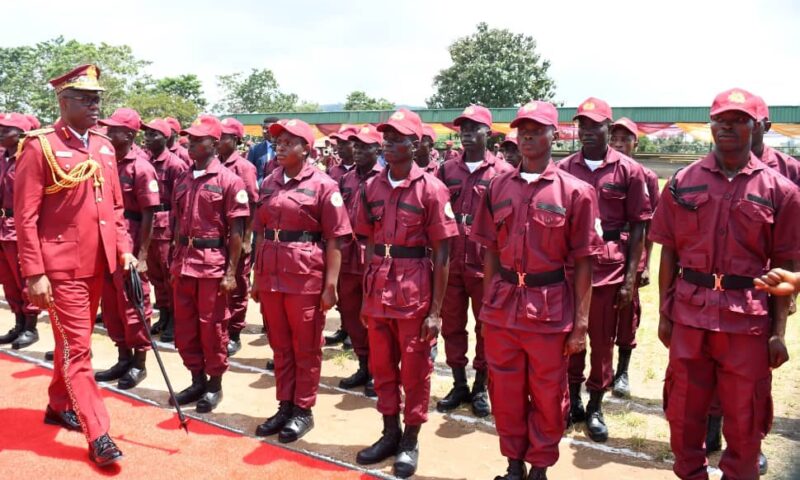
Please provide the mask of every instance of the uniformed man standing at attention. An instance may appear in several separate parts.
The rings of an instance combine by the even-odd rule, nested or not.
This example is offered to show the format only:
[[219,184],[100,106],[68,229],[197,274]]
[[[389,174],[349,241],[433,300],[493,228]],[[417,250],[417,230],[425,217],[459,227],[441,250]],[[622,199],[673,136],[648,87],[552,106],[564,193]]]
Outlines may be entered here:
[[93,375],[90,359],[91,334],[105,276],[116,271],[118,263],[126,270],[136,266],[123,216],[123,204],[113,147],[108,139],[92,130],[99,117],[102,88],[98,81],[101,72],[95,65],[83,65],[50,82],[58,96],[61,117],[51,128],[29,132],[21,153],[14,195],[14,210],[22,275],[26,280],[32,304],[49,310],[55,338],[55,359],[45,423],[82,431],[89,444],[89,458],[99,466],[106,466],[120,459],[123,455],[109,436],[109,417]]

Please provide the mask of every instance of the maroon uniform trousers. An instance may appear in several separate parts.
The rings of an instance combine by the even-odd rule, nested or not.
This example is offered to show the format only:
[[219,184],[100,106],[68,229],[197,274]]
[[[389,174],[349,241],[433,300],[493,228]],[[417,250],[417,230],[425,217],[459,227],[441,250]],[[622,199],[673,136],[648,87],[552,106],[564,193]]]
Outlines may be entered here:
[[219,285],[222,278],[197,278],[181,276],[176,279],[174,290],[175,330],[175,344],[186,368],[194,374],[203,373],[213,376],[223,374],[228,368],[227,350],[228,336],[227,324],[225,320],[227,299],[219,294]]
[[173,302],[172,287],[170,280],[171,240],[156,239],[152,238],[148,250],[147,264],[148,266],[148,278],[152,283],[155,296],[155,306],[160,309],[172,310]]
[[143,328],[149,328],[149,323],[152,313],[152,309],[150,301],[150,287],[146,274],[142,276],[142,285],[144,305],[145,323],[140,320],[137,312],[125,294],[124,284],[127,273],[119,268],[114,274],[106,274],[102,294],[103,322],[107,329],[109,336],[117,347],[141,350],[149,350],[151,346],[148,335]]
[[613,382],[613,350],[620,314],[614,306],[619,284],[614,285],[594,286],[592,290],[588,332],[591,346],[590,359],[591,367],[588,379],[584,375],[587,351],[585,350],[570,356],[569,365],[569,383],[582,383],[586,380],[586,389],[592,391],[605,391]]
[[246,323],[246,316],[250,286],[250,275],[252,270],[251,255],[242,251],[236,273],[236,287],[229,297],[228,316],[229,314],[229,328],[231,333],[238,333],[245,329]]
[[369,352],[368,335],[367,328],[362,324],[360,315],[363,298],[363,274],[343,273],[340,274],[338,286],[338,302],[337,307],[340,314],[343,328],[348,334],[353,345],[353,349],[357,356],[367,356]]
[[5,297],[13,313],[27,315],[37,315],[41,311],[30,302],[27,291],[27,285],[21,275],[18,250],[16,241],[0,241],[0,277],[2,281]]

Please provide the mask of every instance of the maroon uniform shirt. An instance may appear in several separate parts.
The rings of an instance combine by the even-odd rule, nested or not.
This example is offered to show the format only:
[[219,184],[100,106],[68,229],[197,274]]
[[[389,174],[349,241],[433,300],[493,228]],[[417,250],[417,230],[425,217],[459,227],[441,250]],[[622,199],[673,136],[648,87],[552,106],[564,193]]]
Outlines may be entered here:
[[244,183],[246,191],[248,195],[249,202],[253,204],[257,203],[258,197],[257,172],[256,167],[245,158],[240,155],[238,151],[234,151],[223,163],[224,166],[238,176]]
[[188,149],[181,145],[176,141],[171,148],[167,149],[183,163],[188,167],[192,166],[194,162],[190,157],[188,153]]
[[325,254],[322,241],[275,241],[276,232],[307,232],[326,240],[353,234],[350,223],[338,185],[323,172],[307,162],[297,176],[285,182],[283,168],[279,167],[262,182],[253,230],[264,234],[267,229],[271,232],[265,236],[256,260],[255,267],[258,288],[263,291],[299,294],[319,294],[323,287]]
[[[414,163],[408,177],[394,189],[389,182],[387,169],[367,181],[365,189],[367,208],[359,209],[355,233],[371,237],[374,244],[393,245],[409,247],[429,247],[433,242],[456,236],[458,232],[446,187],[436,178],[424,172]],[[429,310],[432,292],[432,264],[430,258],[388,258],[375,255],[370,259],[366,259],[367,265],[364,282],[364,307],[361,314],[373,317],[392,318],[413,318],[425,315]]]
[[152,240],[172,240],[172,235],[171,219],[172,215],[171,209],[172,203],[172,196],[175,185],[178,180],[188,168],[184,162],[166,148],[157,158],[150,158],[150,162],[154,166],[159,184],[160,206],[154,215]]
[[784,153],[765,145],[761,159],[766,165],[782,174],[796,185],[800,187],[800,161]]
[[0,241],[9,242],[15,242],[17,238],[13,215],[14,189],[14,184],[16,176],[16,152],[9,152],[12,154],[7,158],[4,157],[5,151],[0,147],[0,206],[3,210],[0,216]]
[[593,269],[593,286],[602,286],[620,283],[624,280],[627,249],[628,230],[631,223],[647,221],[651,218],[652,210],[643,169],[637,162],[609,147],[601,165],[594,172],[587,166],[582,150],[558,162],[558,167],[594,187],[597,197],[605,246],[599,255],[595,257]]
[[[175,231],[178,236],[175,243],[175,252],[171,267],[171,273],[176,276],[185,276],[197,278],[222,278],[227,268],[227,241],[232,220],[250,215],[248,196],[243,181],[231,171],[223,167],[216,157],[210,162],[202,176],[194,178],[194,169],[187,170],[176,184],[173,194],[172,207],[176,221]],[[217,248],[195,248],[184,244],[180,237],[191,239],[220,239],[222,245]]]
[[127,221],[128,233],[132,241],[134,254],[138,254],[140,243],[140,228],[143,210],[160,204],[159,185],[155,168],[142,155],[143,151],[136,152],[132,148],[125,157],[117,164],[117,168],[121,186],[124,209],[124,216]]
[[339,182],[342,177],[347,173],[355,169],[355,164],[351,164],[349,169],[344,165],[340,163],[326,169],[329,175],[334,181]]
[[[800,191],[785,178],[752,155],[749,162],[730,182],[719,169],[714,153],[710,154],[679,171],[665,189],[658,208],[651,223],[650,236],[652,240],[676,251],[680,267],[704,273],[758,277],[767,271],[772,262],[800,259],[800,250],[797,243],[800,235]],[[667,295],[661,312],[674,322],[695,328],[728,333],[759,335],[769,333],[768,294],[754,289],[734,289],[722,291],[701,287],[678,277],[674,285],[674,291]],[[675,194],[684,205],[678,204]]]
[[[376,162],[373,168],[364,175],[360,174],[357,169],[353,169],[342,177],[339,183],[351,226],[356,225],[359,209],[364,207],[361,195],[362,186],[371,178],[382,171],[382,167]],[[354,233],[353,238],[345,239],[342,243],[342,256],[341,273],[347,273],[359,275],[364,274],[365,260],[364,256],[365,252],[366,240],[362,235],[360,239]]]
[[[604,245],[596,230],[597,210],[596,196],[591,186],[562,170],[551,163],[536,181],[529,183],[521,177],[519,170],[513,170],[496,177],[478,207],[470,238],[497,252],[501,267],[514,272],[533,274],[549,272],[565,268],[569,259],[591,256],[601,251]],[[503,279],[496,273],[484,295],[485,301],[481,310],[481,321],[487,324],[537,333],[558,333],[572,331],[574,316],[573,285],[565,282],[534,288],[522,288]]]

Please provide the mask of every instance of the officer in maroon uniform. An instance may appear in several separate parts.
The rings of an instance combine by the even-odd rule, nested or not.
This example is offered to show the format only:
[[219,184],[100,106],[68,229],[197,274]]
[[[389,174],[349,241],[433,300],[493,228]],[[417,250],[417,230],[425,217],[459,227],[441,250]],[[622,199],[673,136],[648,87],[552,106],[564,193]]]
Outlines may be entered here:
[[126,226],[139,262],[137,268],[143,276],[142,281],[145,321],[143,321],[125,294],[123,270],[118,270],[105,278],[102,299],[103,321],[118,350],[118,362],[107,370],[95,373],[95,379],[99,381],[119,380],[118,389],[130,389],[139,384],[146,376],[146,356],[151,347],[146,330],[150,328],[148,323],[152,312],[150,301],[150,290],[146,275],[147,257],[153,225],[153,208],[160,203],[157,177],[154,167],[142,155],[131,148],[141,125],[140,116],[134,109],[120,108],[115,111],[110,118],[98,122],[107,128],[109,139],[114,147],[117,167],[122,193]]
[[355,168],[354,157],[354,148],[350,136],[354,134],[358,131],[358,127],[346,124],[341,126],[340,131],[329,136],[336,140],[336,149],[340,162],[335,165],[326,165],[327,173],[334,181],[339,182],[342,176]]
[[[626,398],[630,396],[630,390],[628,372],[632,352],[636,345],[636,333],[641,317],[641,307],[639,295],[639,288],[650,284],[649,271],[649,262],[653,244],[652,240],[646,239],[644,252],[637,270],[637,278],[633,285],[634,290],[630,305],[620,310],[616,336],[616,344],[618,348],[618,365],[615,371],[612,392],[614,396]],[[632,120],[623,117],[614,122],[611,128],[609,146],[632,159],[638,143],[638,128]],[[652,210],[656,208],[659,197],[658,176],[651,169],[641,166],[646,178],[646,183]]]
[[245,221],[243,243],[243,249],[236,272],[236,288],[232,293],[230,297],[228,328],[229,340],[227,347],[228,356],[232,356],[241,349],[240,335],[246,324],[246,315],[250,285],[252,238],[252,224],[258,192],[256,167],[239,154],[237,147],[241,142],[244,135],[244,125],[234,118],[227,118],[222,120],[222,134],[218,149],[219,158],[223,165],[237,175],[244,182],[249,201],[250,215]]
[[171,201],[175,184],[189,166],[167,148],[167,142],[173,132],[165,120],[156,119],[143,126],[144,144],[150,156],[149,161],[155,168],[159,184],[160,204],[154,207],[153,231],[147,258],[148,276],[153,285],[155,293],[155,305],[159,312],[159,320],[151,327],[151,333],[155,334],[160,333],[161,342],[170,342],[174,341],[173,302],[172,285],[169,272],[173,237],[172,222],[173,214]]
[[[339,387],[349,389],[364,386],[365,395],[372,397],[376,396],[373,381],[368,369],[368,332],[360,317],[363,300],[363,281],[365,266],[364,254],[366,246],[365,236],[354,234],[352,238],[342,240],[342,266],[338,285],[339,309],[343,327],[348,333],[359,362],[359,368],[354,374],[340,381]],[[377,160],[383,139],[382,135],[374,126],[367,124],[358,129],[350,138],[354,149],[355,168],[343,176],[339,183],[351,224],[355,224],[359,209],[363,208],[361,193],[366,181],[378,174],[383,169],[378,165]]]
[[437,159],[434,158],[434,153],[438,153],[433,147],[435,141],[437,137],[435,132],[431,126],[427,124],[423,124],[423,136],[415,155],[415,161],[419,167],[423,169],[427,173],[434,175],[436,175],[440,165]]
[[262,315],[268,327],[270,343],[274,353],[276,391],[279,407],[278,412],[257,427],[256,436],[278,435],[278,440],[283,443],[295,442],[315,426],[311,408],[315,405],[321,370],[323,335],[326,312],[336,304],[336,287],[341,263],[340,238],[353,234],[338,184],[307,161],[314,144],[313,130],[307,123],[294,119],[280,120],[270,126],[270,135],[274,138],[279,166],[262,182],[254,226],[257,256],[252,294],[255,301],[260,302]]
[[515,168],[518,167],[521,162],[522,157],[519,151],[518,144],[518,133],[516,129],[512,129],[505,137],[500,146],[505,161]]
[[[442,329],[448,366],[453,370],[454,386],[448,394],[437,403],[437,410],[444,412],[453,410],[462,404],[471,402],[472,412],[482,418],[491,414],[486,387],[487,369],[481,332],[480,312],[483,296],[483,272],[485,247],[469,238],[475,213],[480,205],[480,198],[493,177],[512,169],[507,163],[496,158],[486,147],[487,138],[491,132],[492,116],[487,108],[471,104],[453,122],[459,129],[464,152],[460,158],[446,161],[440,167],[437,176],[449,188],[450,198],[460,235],[451,242],[449,277],[442,310]],[[468,385],[466,375],[468,344],[467,320],[470,302],[475,320],[476,347],[473,365],[477,372],[471,392]]]
[[14,191],[14,213],[22,275],[26,281],[31,302],[39,308],[49,310],[55,338],[54,366],[45,423],[82,431],[89,445],[89,458],[99,466],[106,466],[120,459],[123,455],[108,435],[109,417],[92,374],[90,355],[91,335],[105,275],[116,270],[118,262],[124,269],[135,268],[136,258],[132,255],[123,215],[123,204],[112,145],[107,138],[92,131],[98,119],[100,100],[99,69],[93,65],[83,65],[50,82],[58,96],[60,119],[50,128],[28,133],[19,159]]
[[175,249],[170,271],[173,284],[174,304],[175,342],[184,364],[192,375],[192,384],[176,396],[179,405],[197,401],[197,411],[203,413],[211,412],[222,399],[221,377],[228,367],[227,345],[228,341],[227,306],[236,287],[235,275],[242,249],[242,240],[245,219],[250,215],[249,200],[244,183],[236,174],[223,167],[216,155],[222,128],[220,121],[213,116],[201,115],[191,126],[180,133],[189,135],[189,152],[195,164],[175,184],[172,198]]
[[0,275],[6,299],[15,317],[15,325],[6,335],[0,336],[0,344],[11,343],[12,349],[21,349],[36,343],[39,337],[36,325],[40,310],[30,302],[26,286],[20,270],[16,230],[14,222],[14,186],[16,175],[16,158],[18,146],[24,132],[33,129],[29,119],[18,113],[0,114],[0,153],[0,173]]
[[[592,279],[592,256],[604,245],[595,230],[597,200],[592,187],[555,166],[551,159],[551,145],[557,134],[558,113],[554,105],[544,102],[531,102],[521,107],[511,126],[520,128],[518,138],[523,159],[519,169],[500,174],[492,180],[477,210],[470,237],[487,247],[485,266],[486,300],[480,312],[490,377],[490,392],[502,454],[510,461],[507,473],[496,480],[524,480],[526,473],[526,461],[531,464],[530,480],[546,480],[546,468],[556,463],[559,455],[558,446],[565,428],[568,356],[585,348]],[[567,281],[564,269],[570,261],[574,264],[574,272]]]
[[167,149],[174,155],[184,162],[187,167],[188,168],[192,166],[193,162],[189,155],[188,150],[179,141],[179,136],[182,129],[180,122],[175,117],[166,117],[165,120],[170,127],[171,131],[167,138]]
[[754,289],[754,280],[768,271],[768,267],[787,268],[800,258],[796,243],[800,235],[800,191],[790,181],[764,164],[751,151],[752,135],[759,117],[756,96],[737,88],[718,94],[711,107],[711,131],[715,142],[714,151],[672,176],[652,221],[650,237],[663,246],[659,282],[661,300],[658,338],[669,348],[670,359],[665,381],[664,408],[671,432],[671,446],[676,458],[673,470],[682,479],[708,479],[704,442],[709,408],[713,394],[718,392],[724,418],[723,432],[728,443],[719,465],[725,478],[758,478],[758,459],[761,441],[772,421],[771,372],[788,359],[784,337],[790,297],[773,297]]
[[[441,327],[440,313],[447,282],[449,261],[449,239],[458,234],[447,190],[437,178],[425,173],[413,162],[414,152],[422,136],[422,122],[417,114],[401,108],[377,128],[384,134],[384,154],[389,167],[368,181],[363,191],[362,208],[358,213],[356,233],[367,236],[366,261],[362,315],[368,326],[370,364],[378,397],[377,409],[383,416],[384,427],[381,438],[371,446],[357,453],[357,463],[374,464],[396,455],[393,471],[396,476],[406,479],[416,471],[419,453],[417,440],[421,425],[426,422],[433,362],[430,353]],[[404,419],[405,431],[400,427],[401,385],[405,396]]]
[[582,147],[580,151],[559,162],[558,166],[595,187],[600,213],[599,225],[605,245],[602,252],[594,258],[593,273],[593,290],[589,321],[589,335],[591,351],[591,370],[586,384],[591,399],[584,412],[580,394],[581,386],[584,380],[585,350],[571,356],[569,371],[570,395],[570,421],[575,423],[585,419],[589,436],[593,441],[607,441],[608,432],[601,409],[603,396],[613,381],[612,361],[614,344],[620,312],[630,305],[644,246],[644,228],[652,213],[643,168],[632,159],[607,146],[613,117],[611,109],[602,99],[590,98],[579,105],[576,116]]

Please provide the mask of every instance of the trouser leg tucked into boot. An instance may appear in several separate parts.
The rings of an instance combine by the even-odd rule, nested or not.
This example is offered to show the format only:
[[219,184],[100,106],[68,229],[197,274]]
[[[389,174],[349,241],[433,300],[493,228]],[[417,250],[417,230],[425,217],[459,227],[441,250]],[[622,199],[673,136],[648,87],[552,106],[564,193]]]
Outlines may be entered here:
[[446,412],[451,411],[457,408],[461,405],[470,401],[471,399],[471,393],[467,381],[465,368],[453,368],[452,370],[454,378],[454,386],[448,394],[444,398],[437,402],[437,410],[441,412]]
[[602,400],[605,392],[601,391],[590,391],[590,399],[586,409],[586,422],[588,435],[594,442],[605,442],[608,438],[608,430],[604,421],[604,417],[602,411]]
[[38,331],[36,327],[37,321],[38,319],[36,314],[28,314],[24,316],[24,325],[23,329],[19,334],[17,338],[12,341],[12,349],[23,349],[37,342],[39,339]]
[[118,388],[125,390],[133,388],[143,381],[147,377],[146,362],[147,352],[143,350],[135,350],[129,370],[118,380]]
[[372,445],[358,452],[356,459],[357,463],[364,465],[368,465],[378,463],[388,458],[397,454],[398,449],[403,432],[400,423],[399,415],[383,415],[383,426],[382,434],[378,441]]
[[96,372],[94,376],[96,381],[101,381],[106,382],[120,379],[130,368],[133,357],[132,351],[128,348],[118,347],[118,361],[108,369],[103,371]]
[[628,372],[632,351],[632,349],[620,347],[618,353],[618,364],[613,383],[612,393],[615,397],[626,398],[630,397],[630,390]]

